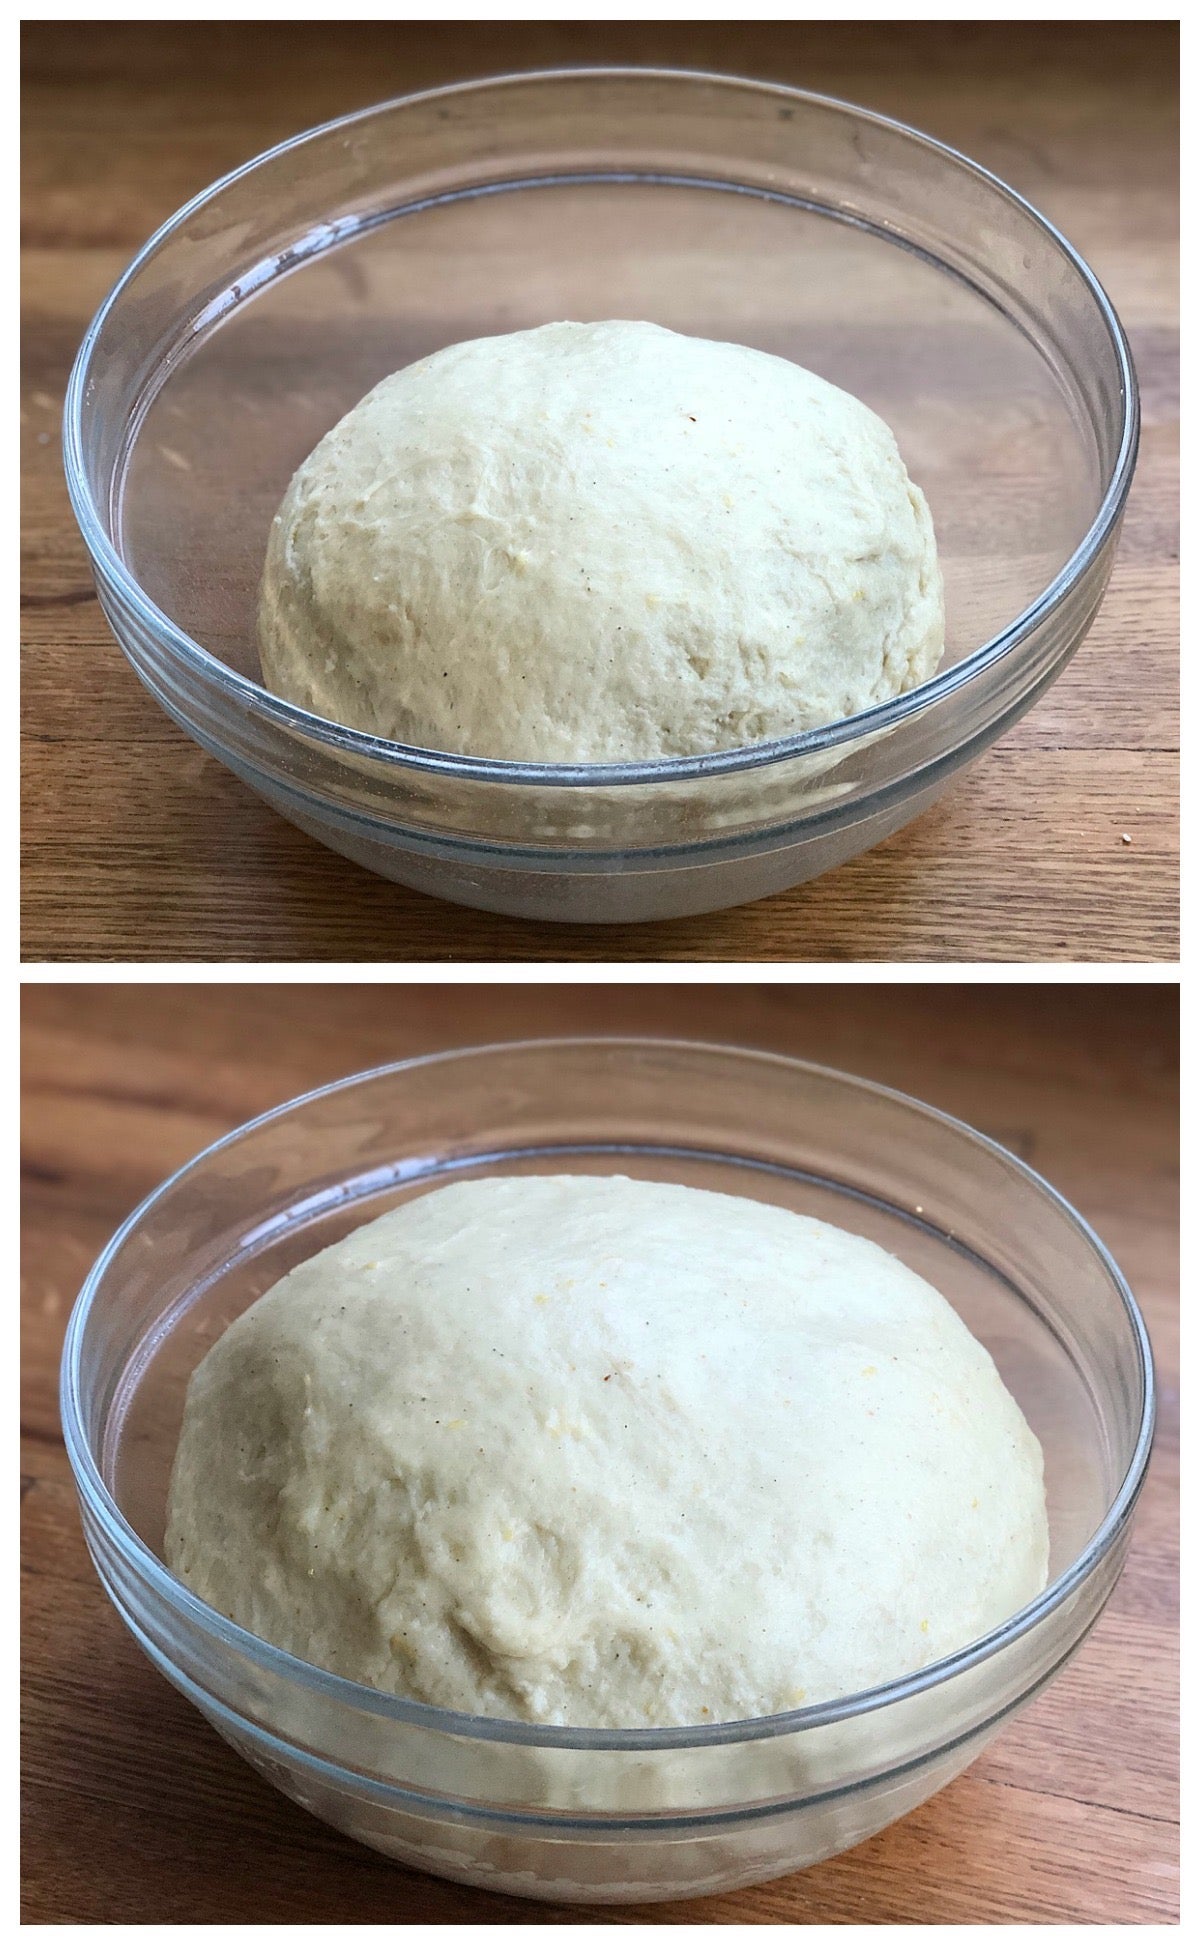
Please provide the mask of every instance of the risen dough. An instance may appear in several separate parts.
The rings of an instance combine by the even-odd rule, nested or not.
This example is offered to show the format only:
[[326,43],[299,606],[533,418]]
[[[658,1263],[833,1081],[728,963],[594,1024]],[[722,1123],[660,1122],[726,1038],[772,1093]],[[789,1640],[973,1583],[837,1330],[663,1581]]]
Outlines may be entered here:
[[192,1376],[171,1487],[166,1559],[199,1596],[252,1631],[316,1664],[383,1689],[461,1710],[580,1726],[678,1725],[759,1715],[848,1693],[915,1669],[973,1640],[1025,1604],[1046,1582],[1047,1536],[1040,1448],[985,1352],[939,1293],[872,1242],[749,1199],[617,1177],[527,1177],[472,1180],[420,1196],[300,1265],[229,1327]]
[[454,345],[385,379],[332,430],[295,474],[271,531],[260,602],[259,639],[264,679],[276,692],[330,719],[395,740],[448,751],[531,761],[623,761],[708,752],[812,729],[898,694],[932,675],[943,649],[942,592],[931,519],[885,424],[860,401],[783,358],[633,322],[565,323]]

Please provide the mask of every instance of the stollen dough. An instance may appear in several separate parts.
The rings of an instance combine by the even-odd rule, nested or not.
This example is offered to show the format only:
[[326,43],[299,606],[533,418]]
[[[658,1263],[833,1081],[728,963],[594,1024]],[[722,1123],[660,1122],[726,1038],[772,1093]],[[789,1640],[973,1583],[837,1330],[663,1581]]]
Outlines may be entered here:
[[271,530],[260,599],[259,642],[264,681],[279,694],[329,719],[404,743],[479,756],[584,763],[695,755],[798,733],[842,718],[913,687],[933,674],[945,644],[942,586],[929,510],[884,422],[861,402],[790,361],[754,349],[677,334],[645,322],[559,323],[450,346],[386,378],[337,424],[295,474]]
[[412,1199],[295,1268],[228,1328],[192,1376],[170,1489],[166,1560],[198,1596],[258,1635],[315,1664],[382,1689],[463,1711],[576,1726],[633,1727],[739,1719],[822,1701],[904,1675],[974,1640],[1035,1597],[1047,1578],[1047,1528],[1040,1447],[986,1352],[936,1290],[871,1241],[759,1201],[620,1177],[528,1176],[467,1180]]

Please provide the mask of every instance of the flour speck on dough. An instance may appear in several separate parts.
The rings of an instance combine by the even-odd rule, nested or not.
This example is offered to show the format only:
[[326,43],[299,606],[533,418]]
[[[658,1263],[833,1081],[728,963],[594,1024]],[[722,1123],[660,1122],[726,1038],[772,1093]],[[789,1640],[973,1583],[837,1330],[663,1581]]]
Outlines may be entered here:
[[690,756],[799,733],[854,714],[928,679],[944,650],[942,584],[929,510],[884,422],[860,401],[783,357],[630,321],[552,324],[451,346],[386,378],[340,421],[296,472],[272,527],[260,597],[259,642],[264,681],[279,694],[328,718],[379,736],[444,751],[525,761],[607,762]]
[[935,1289],[870,1241],[767,1203],[623,1177],[537,1176],[474,1179],[423,1194],[296,1267],[227,1329],[190,1382],[169,1497],[166,1561],[199,1597],[256,1634],[314,1664],[395,1694],[471,1713],[582,1727],[672,1726],[759,1716],[859,1691],[925,1666],[988,1632],[1045,1586],[1048,1541],[1040,1448],[987,1353]]

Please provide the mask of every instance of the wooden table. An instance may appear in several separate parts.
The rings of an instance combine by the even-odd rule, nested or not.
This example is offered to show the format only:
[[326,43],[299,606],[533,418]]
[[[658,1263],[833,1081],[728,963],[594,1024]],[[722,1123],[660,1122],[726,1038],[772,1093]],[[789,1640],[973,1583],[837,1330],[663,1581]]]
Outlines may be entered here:
[[[25,987],[26,1252],[23,1421],[26,1921],[35,1923],[620,1922],[1173,1923],[1176,1913],[1175,1683],[1178,1402],[1174,987],[566,987]],[[793,1878],[706,1902],[590,1912],[532,1905],[451,1885],[392,1865],[326,1829],[260,1781],[145,1661],[105,1600],[84,1549],[56,1411],[55,1372],[68,1310],[88,1265],[118,1221],[162,1175],[233,1125],[303,1089],[389,1058],[477,1040],[582,1030],[688,1033],[817,1057],[911,1091],[981,1126],[1041,1169],[1098,1227],[1138,1291],[1154,1339],[1163,1399],[1158,1438],[1126,1571],[1103,1618],[1072,1664],[960,1779],[910,1817],[850,1853]]]
[[[431,960],[1175,959],[1177,780],[1176,31],[1172,25],[531,24],[126,24],[70,22],[26,26],[24,587],[24,952],[29,959]],[[825,879],[738,911],[647,927],[550,927],[453,908],[369,876],[286,825],[174,728],[139,687],[104,625],[62,483],[58,427],[67,369],[91,312],[152,228],[219,174],[288,134],[392,93],[505,68],[606,60],[701,66],[784,80],[859,101],[925,128],[995,169],[1052,217],[1097,268],[1129,330],[1144,394],[1143,446],[1111,592],[1084,649],[1048,696],[913,827]]]

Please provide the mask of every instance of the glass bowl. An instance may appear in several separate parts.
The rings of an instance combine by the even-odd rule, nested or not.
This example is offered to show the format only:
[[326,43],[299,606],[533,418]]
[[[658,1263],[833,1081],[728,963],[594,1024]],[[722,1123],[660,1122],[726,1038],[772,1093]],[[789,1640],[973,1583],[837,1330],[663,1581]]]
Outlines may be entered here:
[[[216,1143],[152,1194],[117,1233],[90,1273],[70,1321],[63,1357],[61,1412],[89,1547],[107,1594],[152,1661],[254,1766],[317,1816],[403,1862],[487,1888],[578,1903],[693,1897],[796,1870],[858,1843],[937,1791],[1063,1666],[1094,1624],[1119,1575],[1153,1434],[1153,1378],[1145,1327],[1120,1273],[1088,1226],[1032,1170],[966,1126],[887,1089],[786,1058],[679,1042],[597,1039],[505,1044],[409,1061],[352,1078],[287,1105]],[[224,1327],[294,1263],[448,1175],[509,1172],[622,1172],[745,1194],[830,1220],[879,1241],[941,1289],[989,1350],[1044,1447],[1051,1541],[1049,1588],[1003,1626],[949,1658],[883,1688],[775,1717],[692,1729],[574,1730],[460,1715],[382,1694],[314,1668],[250,1635],[195,1598],[160,1561],[165,1499],[188,1375]]]
[[[1118,319],[1089,268],[1041,215],[994,177],[929,137],[852,106],[779,86],[696,73],[614,68],[517,75],[434,90],[347,117],[279,146],[196,197],[152,238],[101,308],[80,348],[64,410],[67,480],[106,615],[141,679],[180,725],[298,826],[374,871],[461,903],[548,920],[619,921],[691,914],[753,899],[825,871],[898,829],[1035,700],[1083,640],[1107,583],[1136,453],[1135,377]],[[326,722],[262,688],[253,621],[269,525],[293,470],[335,421],[385,374],[450,342],[560,319],[646,318],[684,332],[745,342],[791,358],[860,396],[889,422],[932,507],[946,583],[948,643],[941,671],[918,689],[823,730],[703,757],[626,765],[555,766],[484,760],[401,746]]]

